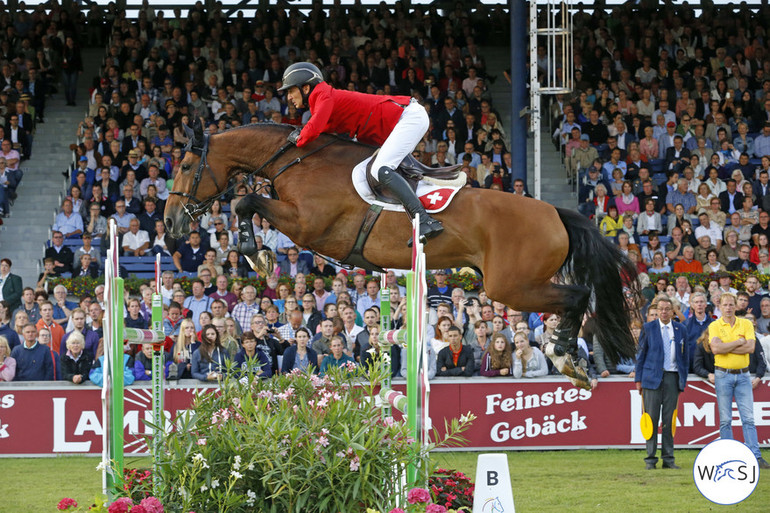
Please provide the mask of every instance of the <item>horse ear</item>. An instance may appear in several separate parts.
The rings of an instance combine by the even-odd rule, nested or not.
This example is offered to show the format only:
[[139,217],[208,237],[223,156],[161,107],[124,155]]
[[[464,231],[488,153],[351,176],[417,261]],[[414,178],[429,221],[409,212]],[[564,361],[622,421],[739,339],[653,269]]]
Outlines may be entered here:
[[200,119],[196,117],[193,123],[193,129],[195,137],[196,142],[202,142],[204,138],[203,129],[202,123],[201,123]]
[[189,125],[183,123],[183,128],[185,132],[185,134],[188,139],[189,140],[193,140],[195,136],[193,129],[189,127]]

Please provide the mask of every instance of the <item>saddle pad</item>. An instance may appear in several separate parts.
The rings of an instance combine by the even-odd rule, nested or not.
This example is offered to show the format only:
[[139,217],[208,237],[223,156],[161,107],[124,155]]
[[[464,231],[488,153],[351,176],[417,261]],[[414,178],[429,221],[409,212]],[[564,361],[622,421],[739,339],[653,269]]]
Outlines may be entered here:
[[[429,214],[438,213],[444,210],[449,204],[461,187],[457,186],[438,185],[429,182],[424,179],[419,182],[416,193],[418,197]],[[391,211],[404,212],[404,207],[399,204],[395,204],[385,203],[377,200],[366,179],[367,166],[372,157],[370,157],[360,163],[353,169],[352,178],[355,189],[361,198],[370,205],[374,204],[380,206],[385,210]]]

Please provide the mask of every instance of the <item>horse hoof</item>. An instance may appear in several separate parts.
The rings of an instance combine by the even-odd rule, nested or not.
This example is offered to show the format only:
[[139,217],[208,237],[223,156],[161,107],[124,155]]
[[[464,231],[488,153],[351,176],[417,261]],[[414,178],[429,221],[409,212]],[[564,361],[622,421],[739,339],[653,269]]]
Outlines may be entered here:
[[591,381],[586,372],[586,363],[582,362],[576,363],[570,354],[559,355],[556,353],[557,345],[552,342],[547,342],[545,349],[545,353],[552,361],[554,365],[560,373],[567,377],[573,385],[587,390],[591,389]]
[[275,257],[271,251],[261,250],[256,253],[257,254],[245,255],[244,256],[250,267],[260,275],[266,277],[274,272],[276,261]]

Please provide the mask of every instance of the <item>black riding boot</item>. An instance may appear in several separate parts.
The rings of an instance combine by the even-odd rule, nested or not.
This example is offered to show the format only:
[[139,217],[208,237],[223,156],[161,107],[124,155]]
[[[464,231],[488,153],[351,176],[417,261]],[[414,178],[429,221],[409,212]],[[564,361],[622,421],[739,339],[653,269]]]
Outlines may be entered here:
[[237,249],[240,254],[256,262],[256,256],[258,252],[257,248],[251,218],[240,221],[238,225],[238,242]]
[[[437,236],[442,233],[444,228],[441,223],[430,216],[425,209],[414,192],[404,178],[390,168],[383,167],[378,170],[378,177],[379,184],[393,194],[403,205],[408,215],[412,220],[418,213],[420,216],[420,224],[419,229],[421,242],[425,243],[429,239]],[[408,243],[409,248],[413,245],[411,237]]]

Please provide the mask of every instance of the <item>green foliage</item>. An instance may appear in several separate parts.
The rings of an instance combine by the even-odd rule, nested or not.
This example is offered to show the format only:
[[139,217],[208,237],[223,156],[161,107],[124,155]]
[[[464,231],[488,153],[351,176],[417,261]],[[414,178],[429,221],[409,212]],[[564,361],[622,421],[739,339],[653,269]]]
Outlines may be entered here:
[[[660,278],[667,278],[669,283],[673,283],[679,276],[683,276],[687,278],[691,287],[699,285],[704,287],[707,291],[710,282],[718,280],[716,273],[671,273],[649,274],[652,285]],[[736,272],[727,272],[732,278],[731,286],[738,290],[742,290],[746,280],[749,276],[756,276],[760,282],[763,288],[766,288],[770,282],[770,275],[761,274],[755,271],[740,271]]]
[[199,395],[187,415],[178,420],[176,430],[164,439],[167,452],[158,472],[164,488],[163,504],[171,511],[264,512],[363,512],[366,504],[391,505],[400,491],[393,470],[411,463],[424,465],[428,458],[427,450],[415,450],[404,423],[394,420],[369,404],[379,383],[379,375],[367,375],[368,382],[356,370],[333,369],[326,378],[296,372],[266,380],[226,380],[218,392]]
[[[87,295],[93,295],[95,287],[104,283],[104,276],[96,278],[86,277],[55,278],[51,280],[53,286],[61,284],[67,288],[69,295],[80,297]],[[482,282],[475,274],[465,273],[454,273],[448,278],[447,282],[450,287],[460,287],[467,291],[478,290],[482,288]],[[228,283],[239,282],[244,286],[251,285],[255,287],[259,298],[266,287],[266,281],[263,277],[255,276],[246,278],[230,278]],[[149,282],[151,280],[132,277],[124,279],[124,289],[132,296],[140,296],[140,286]],[[192,278],[184,277],[175,278],[175,283],[178,283],[187,295],[191,295]],[[293,289],[295,280],[284,274],[279,279],[279,283],[286,283]],[[313,283],[317,276],[310,274],[305,277],[308,290],[312,290]],[[326,290],[331,290],[334,277],[321,277],[324,281]],[[435,286],[435,280],[432,276],[428,276],[428,286]],[[347,288],[353,288],[353,274],[347,281]],[[405,286],[405,279],[402,277],[397,280],[399,284]],[[379,279],[367,274],[366,280],[375,279],[379,284]]]

